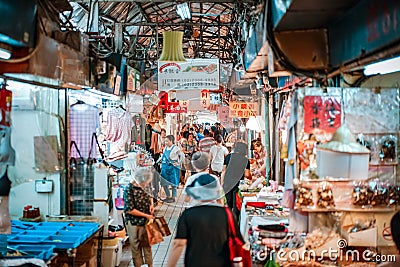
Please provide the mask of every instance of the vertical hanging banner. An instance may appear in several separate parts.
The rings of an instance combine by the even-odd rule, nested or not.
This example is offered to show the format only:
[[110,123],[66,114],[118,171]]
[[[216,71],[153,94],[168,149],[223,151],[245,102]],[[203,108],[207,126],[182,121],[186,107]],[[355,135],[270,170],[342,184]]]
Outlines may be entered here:
[[323,132],[328,133],[332,133],[341,126],[341,101],[340,97],[324,96],[304,96],[304,132],[309,133]]
[[187,59],[187,62],[166,62],[158,61],[158,90],[162,91],[175,90],[207,89],[212,90],[219,90],[219,59]]
[[232,118],[229,117],[229,107],[227,106],[219,106],[217,109],[218,119],[222,126],[226,128],[230,128],[234,127]]
[[127,74],[128,72],[127,79],[127,91],[135,91],[139,89],[140,87],[140,72],[135,69],[129,66],[127,66]]
[[210,106],[210,92],[207,90],[202,90],[201,93],[201,101],[202,107],[207,108]]

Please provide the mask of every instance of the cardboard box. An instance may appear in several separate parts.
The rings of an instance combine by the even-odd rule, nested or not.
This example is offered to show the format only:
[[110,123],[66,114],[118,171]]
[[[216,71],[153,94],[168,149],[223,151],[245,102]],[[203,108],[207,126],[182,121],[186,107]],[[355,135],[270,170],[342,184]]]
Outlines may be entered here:
[[354,225],[348,225],[343,227],[341,231],[342,236],[347,240],[347,246],[351,246],[370,247],[377,247],[377,227],[370,228],[365,230],[353,233],[349,233],[350,229],[354,227]]
[[90,240],[85,244],[77,249],[76,256],[76,260],[79,261],[89,261],[92,257],[96,256],[97,250],[95,247],[95,243],[94,240]]

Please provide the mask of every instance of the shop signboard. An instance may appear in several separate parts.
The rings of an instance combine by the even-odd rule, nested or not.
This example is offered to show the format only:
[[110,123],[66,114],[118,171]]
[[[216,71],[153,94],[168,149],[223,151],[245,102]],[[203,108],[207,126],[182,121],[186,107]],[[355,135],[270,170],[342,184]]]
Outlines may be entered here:
[[234,118],[248,118],[252,116],[256,116],[259,115],[258,112],[258,103],[252,103],[236,101],[233,101],[229,103],[229,117]]
[[202,90],[201,93],[201,99],[202,107],[204,108],[208,108],[210,105],[210,92],[207,90]]
[[188,108],[189,106],[189,101],[187,100],[179,100],[179,105],[184,108]]
[[128,77],[127,78],[127,91],[135,91],[139,89],[140,87],[140,72],[135,69],[129,66],[127,66]]
[[330,59],[331,66],[337,66],[346,62],[357,59],[361,56],[369,54],[396,43],[400,41],[400,28],[398,24],[400,16],[400,1],[396,0],[388,0],[384,1],[376,0],[366,0],[361,2],[357,7],[352,9],[333,23],[329,25],[328,32]]
[[232,118],[229,117],[229,106],[220,106],[217,108],[218,118],[218,119],[222,126],[226,128],[230,128],[234,127]]
[[166,110],[165,108],[165,113],[187,113],[188,111],[188,109],[179,105],[179,102],[168,102],[168,106]]
[[219,93],[211,93],[210,96],[210,104],[214,104],[218,105],[221,104],[221,94]]
[[327,96],[304,96],[304,133],[314,133],[319,132],[332,133],[341,126],[341,100],[339,97]]
[[136,113],[143,113],[144,107],[144,103],[143,96],[132,93],[128,93],[126,97],[126,107],[129,112]]
[[187,62],[164,62],[158,61],[158,90],[162,91],[175,90],[187,90],[198,89],[219,90],[219,59],[187,59]]

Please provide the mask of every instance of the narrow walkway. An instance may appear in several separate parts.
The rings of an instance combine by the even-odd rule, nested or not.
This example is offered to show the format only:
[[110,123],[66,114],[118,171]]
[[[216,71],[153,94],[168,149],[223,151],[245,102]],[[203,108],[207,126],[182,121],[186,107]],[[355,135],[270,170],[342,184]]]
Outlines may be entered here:
[[[168,223],[171,232],[170,236],[164,238],[164,241],[152,247],[153,257],[153,267],[159,267],[166,266],[168,259],[169,251],[172,246],[172,242],[174,238],[176,232],[177,222],[180,215],[184,209],[183,201],[184,197],[182,193],[182,189],[178,189],[178,195],[176,203],[170,203],[160,202],[155,209],[155,216],[163,216]],[[121,260],[120,267],[130,267],[134,266],[131,257],[131,253],[128,241],[123,248],[122,256]],[[176,267],[184,267],[184,251]]]

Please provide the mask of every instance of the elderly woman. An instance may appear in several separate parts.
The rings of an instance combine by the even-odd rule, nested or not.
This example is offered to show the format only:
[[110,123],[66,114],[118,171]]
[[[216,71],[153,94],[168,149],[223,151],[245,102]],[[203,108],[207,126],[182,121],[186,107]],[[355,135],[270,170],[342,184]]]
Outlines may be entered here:
[[[198,204],[183,211],[178,221],[177,229],[167,266],[171,267],[175,266],[182,252],[186,248],[184,262],[185,266],[198,267],[208,266],[217,267],[231,266],[228,242],[228,221],[227,212],[223,205],[219,204],[219,200],[223,194],[221,185],[216,177],[206,173],[203,173],[194,180],[185,189],[187,195],[197,200]],[[235,225],[237,235],[241,238],[237,225]]]
[[152,266],[152,251],[148,241],[147,233],[145,227],[147,221],[154,218],[153,213],[154,211],[153,200],[150,193],[149,184],[151,183],[153,175],[151,169],[143,167],[137,169],[135,172],[135,177],[124,190],[124,209],[126,224],[126,228],[128,232],[131,251],[134,266],[139,267],[146,263],[150,267]]

